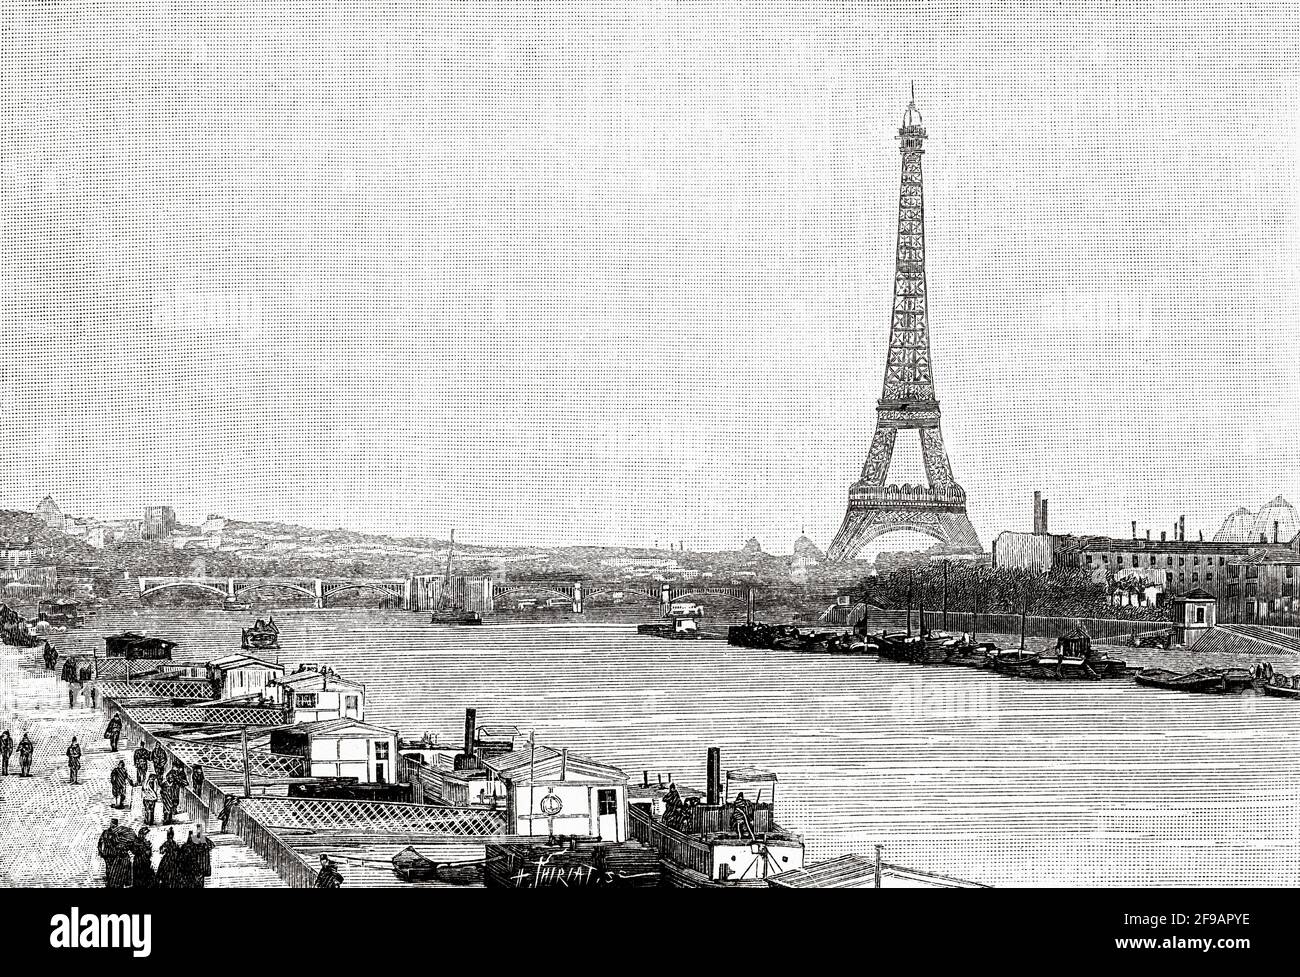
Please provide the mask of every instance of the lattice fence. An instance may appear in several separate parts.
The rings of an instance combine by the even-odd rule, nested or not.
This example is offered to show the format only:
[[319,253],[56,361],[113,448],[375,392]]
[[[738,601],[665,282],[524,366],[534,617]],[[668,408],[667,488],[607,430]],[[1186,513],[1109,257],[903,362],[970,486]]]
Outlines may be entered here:
[[457,808],[399,803],[297,798],[256,798],[243,802],[243,810],[271,829],[306,829],[438,834],[461,837],[487,837],[505,835],[506,823],[504,812],[473,808]]
[[[170,738],[160,738],[165,747],[187,764],[197,764],[209,768],[242,771],[244,754],[242,750],[219,744],[192,742]],[[260,750],[250,750],[248,754],[250,774],[268,777],[305,777],[305,759],[299,756],[273,753]]]
[[185,698],[203,700],[212,699],[212,684],[206,681],[165,681],[149,680],[138,682],[110,681],[100,681],[99,686],[100,694],[120,700],[136,698]]
[[284,724],[283,710],[251,707],[159,706],[139,706],[131,708],[131,715],[138,723],[172,724],[218,724],[272,726]]

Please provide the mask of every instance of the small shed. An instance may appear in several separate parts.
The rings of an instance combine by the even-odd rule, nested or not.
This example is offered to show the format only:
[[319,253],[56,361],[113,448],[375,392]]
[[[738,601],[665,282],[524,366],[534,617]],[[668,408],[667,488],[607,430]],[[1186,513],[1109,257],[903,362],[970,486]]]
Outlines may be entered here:
[[1170,616],[1176,632],[1176,639],[1180,644],[1192,645],[1216,625],[1217,617],[1217,597],[1200,587],[1171,598]]
[[618,768],[562,750],[531,744],[511,753],[483,759],[482,765],[491,775],[505,784],[507,804],[507,831],[514,834],[540,836],[566,835],[596,837],[606,841],[624,842],[627,838],[627,775]]
[[354,778],[360,783],[391,783],[395,780],[398,734],[396,730],[349,719],[334,719],[271,730],[270,735],[270,752],[302,756],[307,760],[308,772],[312,777]]
[[296,672],[277,677],[269,689],[269,694],[289,710],[294,723],[309,723],[337,719],[365,720],[365,684],[344,679],[327,666],[316,669],[301,669]]
[[285,672],[283,666],[252,655],[239,653],[226,656],[208,664],[208,676],[218,690],[219,698],[226,699],[257,695],[266,695],[271,684]]

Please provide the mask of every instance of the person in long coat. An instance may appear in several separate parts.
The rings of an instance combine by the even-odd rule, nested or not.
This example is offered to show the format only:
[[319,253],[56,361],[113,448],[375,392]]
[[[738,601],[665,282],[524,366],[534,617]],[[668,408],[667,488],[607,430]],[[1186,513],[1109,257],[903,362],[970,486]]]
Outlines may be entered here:
[[110,784],[113,796],[113,807],[121,809],[127,807],[127,794],[130,783],[130,776],[126,769],[124,760],[119,760],[118,764],[110,772]]
[[82,750],[75,735],[66,751],[68,761],[69,775],[69,782],[72,784],[79,784],[79,774],[81,763]]
[[130,847],[124,844],[120,836],[122,832],[117,819],[112,818],[108,828],[101,834],[98,844],[98,852],[105,863],[105,888],[127,888],[131,886],[132,872],[132,864]]
[[181,888],[198,888],[202,885],[199,880],[200,876],[198,847],[193,836],[193,830],[187,833],[187,839],[180,847],[178,859],[179,870],[182,881]]
[[104,738],[109,739],[111,750],[117,752],[122,730],[122,719],[120,713],[114,713],[107,726],[104,733]]
[[315,887],[322,888],[342,888],[343,877],[332,860],[323,853],[320,857],[321,867],[317,874]]
[[132,888],[148,888],[153,886],[155,877],[152,862],[153,849],[148,834],[148,827],[141,826],[138,831],[134,849],[132,853],[133,867]]
[[141,792],[142,804],[142,817],[145,825],[154,825],[156,818],[156,809],[159,798],[160,788],[158,779],[155,775],[151,775]]
[[192,788],[195,794],[201,797],[201,790],[205,779],[205,775],[200,765],[196,764],[192,767]]
[[179,805],[179,787],[169,776],[162,784],[160,793],[163,811],[163,824],[171,824]]
[[179,888],[183,887],[182,883],[179,856],[180,846],[174,841],[174,829],[168,828],[165,841],[159,847],[160,857],[156,878],[156,886],[162,888]]
[[149,752],[142,739],[140,744],[133,753],[132,757],[136,775],[136,786],[144,786],[148,773],[151,757]]
[[0,735],[0,775],[8,776],[8,770],[10,758],[14,750],[14,743],[10,732],[6,729]]
[[21,777],[30,777],[32,761],[34,753],[34,745],[29,738],[25,731],[18,745],[17,750],[19,758]]
[[168,761],[168,755],[161,743],[157,743],[151,754],[151,758],[155,773],[162,780]]
[[199,888],[206,888],[206,879],[212,875],[211,853],[215,846],[211,839],[205,834],[203,822],[197,822],[194,831],[191,836],[191,842],[194,847],[191,855],[193,863],[191,867],[194,883]]

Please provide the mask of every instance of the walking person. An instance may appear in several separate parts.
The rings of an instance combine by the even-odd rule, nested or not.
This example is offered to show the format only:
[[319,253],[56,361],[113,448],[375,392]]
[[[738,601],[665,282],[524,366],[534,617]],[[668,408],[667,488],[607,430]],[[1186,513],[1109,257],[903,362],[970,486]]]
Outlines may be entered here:
[[133,845],[134,835],[131,842],[124,842],[123,834],[131,835],[129,829],[121,829],[117,818],[113,818],[105,831],[101,833],[97,847],[98,853],[105,862],[105,888],[128,888],[131,884],[132,870],[131,849]]
[[168,755],[161,743],[156,743],[151,755],[152,764],[156,775],[161,781],[167,765]]
[[168,828],[165,840],[159,847],[160,857],[156,877],[156,886],[160,888],[182,888],[181,881],[179,859],[179,846],[174,839],[174,829]]
[[6,728],[0,735],[0,776],[8,776],[9,761],[14,749],[14,745],[13,740],[9,731]]
[[174,816],[179,805],[179,789],[173,780],[169,777],[161,783],[160,797],[162,802],[163,824],[169,825],[173,823]]
[[110,747],[113,752],[117,752],[122,730],[122,719],[120,713],[114,713],[107,726],[104,733],[104,738],[108,739],[110,743]]
[[240,798],[236,796],[227,796],[219,815],[221,823],[221,830],[223,834],[229,833],[229,821],[238,805]]
[[192,838],[194,848],[192,854],[193,863],[192,872],[194,883],[197,888],[206,888],[206,878],[211,877],[212,873],[211,853],[215,846],[209,837],[205,834],[203,822],[196,822]]
[[69,783],[74,785],[79,783],[79,774],[81,763],[82,751],[75,735],[66,751],[68,763],[69,773]]
[[321,854],[320,858],[321,866],[316,878],[315,887],[322,888],[338,888],[342,886],[343,878],[333,861],[325,854]]
[[187,840],[179,846],[178,863],[181,881],[181,888],[198,888],[198,857],[197,848],[192,830],[187,833]]
[[192,769],[192,789],[197,796],[202,797],[201,791],[205,777],[201,765],[195,764]]
[[152,826],[156,819],[156,806],[159,799],[159,782],[157,776],[151,775],[146,785],[142,787],[142,815],[144,824]]
[[34,751],[34,745],[29,738],[25,731],[18,745],[17,750],[19,758],[20,768],[20,777],[31,777],[31,768]]
[[150,763],[150,754],[142,739],[132,756],[136,774],[135,786],[144,787]]
[[114,808],[123,809],[127,808],[126,798],[130,782],[129,774],[126,769],[124,760],[119,760],[117,765],[111,770],[109,778],[112,791]]
[[75,678],[69,681],[68,688],[69,709],[75,707],[77,699],[81,692],[81,683]]
[[153,851],[147,828],[142,825],[138,830],[134,847],[132,853],[132,888],[149,888],[153,886],[155,877],[152,861],[152,855]]

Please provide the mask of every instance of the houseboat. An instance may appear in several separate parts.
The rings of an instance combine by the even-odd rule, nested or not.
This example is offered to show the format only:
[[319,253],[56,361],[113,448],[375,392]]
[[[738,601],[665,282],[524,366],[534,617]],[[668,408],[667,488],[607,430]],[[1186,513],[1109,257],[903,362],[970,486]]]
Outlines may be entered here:
[[682,790],[670,782],[666,788],[645,783],[641,789],[629,792],[628,814],[629,838],[658,851],[663,882],[677,888],[730,888],[767,887],[769,878],[804,867],[804,840],[779,826],[774,819],[774,795],[777,777],[772,773],[751,768],[727,771],[725,784],[721,775],[720,750],[711,747],[708,756],[707,790],[702,794]]
[[59,598],[43,599],[37,605],[37,622],[48,622],[52,627],[75,628],[84,626],[86,618],[78,602],[69,598]]
[[699,637],[699,624],[698,619],[691,617],[674,617],[670,621],[646,623],[637,626],[638,634],[674,639],[693,639]]
[[255,622],[252,628],[246,628],[242,630],[242,650],[277,650],[281,647],[279,639],[280,631],[273,618],[269,617],[264,621],[259,618]]

